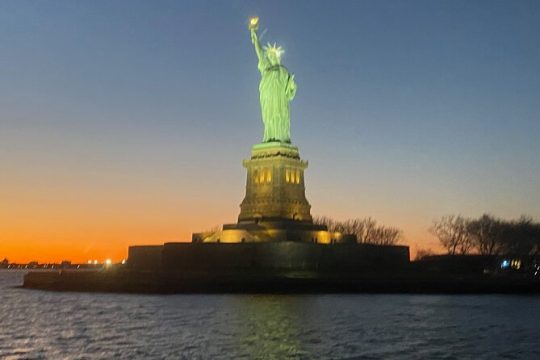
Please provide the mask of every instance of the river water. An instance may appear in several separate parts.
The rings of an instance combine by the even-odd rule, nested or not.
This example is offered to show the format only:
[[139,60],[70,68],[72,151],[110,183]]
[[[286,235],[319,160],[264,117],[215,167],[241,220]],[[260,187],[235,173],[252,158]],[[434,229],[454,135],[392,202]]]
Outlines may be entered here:
[[419,295],[146,295],[59,293],[15,288],[22,283],[23,272],[0,271],[0,359],[214,359],[496,359],[540,359],[540,297],[491,295],[470,296]]

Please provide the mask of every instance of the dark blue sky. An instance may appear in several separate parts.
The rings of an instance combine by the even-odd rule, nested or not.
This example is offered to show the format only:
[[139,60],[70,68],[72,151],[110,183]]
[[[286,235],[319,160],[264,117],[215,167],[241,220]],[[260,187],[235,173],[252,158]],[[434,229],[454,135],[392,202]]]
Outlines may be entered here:
[[[260,15],[264,41],[276,42],[286,49],[283,63],[295,74],[299,92],[292,105],[292,140],[311,164],[306,174],[307,194],[315,213],[341,218],[370,216],[404,228],[407,242],[429,244],[427,231],[432,219],[451,212],[474,216],[486,211],[504,217],[516,217],[524,213],[540,218],[540,1],[160,1],[0,1],[0,181],[4,200],[21,201],[19,194],[26,194],[28,215],[39,197],[62,199],[62,191],[90,194],[104,202],[120,188],[127,198],[132,193],[164,194],[183,206],[177,214],[182,237],[199,227],[236,219],[245,179],[240,160],[248,156],[250,147],[263,137],[257,93],[259,76],[247,29],[247,18]],[[182,214],[199,211],[200,221],[182,220]]]

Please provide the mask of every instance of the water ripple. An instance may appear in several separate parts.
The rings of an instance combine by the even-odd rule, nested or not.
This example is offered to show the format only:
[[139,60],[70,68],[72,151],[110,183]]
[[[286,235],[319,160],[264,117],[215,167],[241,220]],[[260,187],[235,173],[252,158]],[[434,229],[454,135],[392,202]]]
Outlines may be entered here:
[[514,296],[326,295],[302,296],[278,295],[171,295],[167,296],[44,292],[14,288],[21,283],[23,273],[0,271],[0,358],[5,359],[257,359],[420,359],[495,358],[518,359],[536,358],[536,350],[539,346],[540,301],[538,297]]

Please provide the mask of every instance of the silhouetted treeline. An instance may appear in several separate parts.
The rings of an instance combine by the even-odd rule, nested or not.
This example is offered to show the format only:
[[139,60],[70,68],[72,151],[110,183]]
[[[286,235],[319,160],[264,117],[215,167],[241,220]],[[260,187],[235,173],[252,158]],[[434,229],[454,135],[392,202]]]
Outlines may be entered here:
[[449,254],[463,254],[476,253],[484,255],[503,255],[507,254],[540,256],[540,223],[534,222],[532,218],[524,216],[516,220],[505,220],[486,214],[478,218],[467,218],[460,215],[448,215],[434,221],[433,225],[430,230],[447,250]]
[[400,229],[393,227],[388,227],[378,223],[371,218],[359,219],[359,218],[342,221],[338,221],[325,216],[314,217],[314,223],[318,225],[326,225],[329,231],[336,232],[340,232],[344,234],[352,234],[356,235],[358,243],[364,243],[382,245],[394,245],[399,241],[402,235],[402,231]]

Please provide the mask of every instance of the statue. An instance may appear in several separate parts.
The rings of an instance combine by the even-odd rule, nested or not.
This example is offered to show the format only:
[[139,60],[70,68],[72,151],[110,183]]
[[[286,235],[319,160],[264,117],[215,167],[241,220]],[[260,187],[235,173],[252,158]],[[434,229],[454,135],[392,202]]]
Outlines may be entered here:
[[296,86],[293,75],[281,64],[281,57],[284,51],[280,46],[269,44],[263,48],[260,43],[257,33],[258,27],[258,17],[250,18],[249,27],[251,37],[258,59],[258,68],[261,74],[261,80],[259,86],[261,110],[264,127],[264,133],[263,142],[279,142],[290,143],[290,121],[289,102],[294,98],[296,91]]

